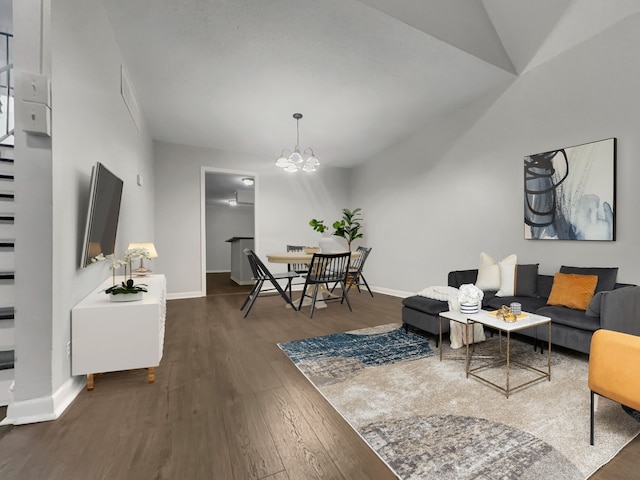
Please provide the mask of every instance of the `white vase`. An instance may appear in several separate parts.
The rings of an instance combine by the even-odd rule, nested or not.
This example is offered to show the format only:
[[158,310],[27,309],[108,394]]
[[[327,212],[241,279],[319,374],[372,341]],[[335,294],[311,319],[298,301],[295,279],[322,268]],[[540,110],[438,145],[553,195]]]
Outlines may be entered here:
[[320,248],[321,253],[327,254],[336,253],[340,253],[348,251],[337,239],[334,235],[327,233],[323,233],[318,243]]
[[134,294],[119,294],[115,295],[111,294],[109,295],[111,303],[112,302],[126,302],[140,300],[143,298],[143,292],[138,292]]

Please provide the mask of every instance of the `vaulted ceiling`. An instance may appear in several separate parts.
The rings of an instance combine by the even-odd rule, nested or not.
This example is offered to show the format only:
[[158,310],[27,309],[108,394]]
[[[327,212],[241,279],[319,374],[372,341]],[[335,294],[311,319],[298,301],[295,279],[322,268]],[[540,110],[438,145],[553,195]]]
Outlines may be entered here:
[[275,161],[283,148],[293,149],[297,132],[293,112],[305,114],[300,123],[300,147],[312,146],[323,165],[352,166],[411,135],[432,118],[454,110],[495,89],[502,88],[529,71],[640,11],[639,0],[103,0],[136,90],[136,98],[147,119],[153,137],[158,140],[263,155],[266,161]]

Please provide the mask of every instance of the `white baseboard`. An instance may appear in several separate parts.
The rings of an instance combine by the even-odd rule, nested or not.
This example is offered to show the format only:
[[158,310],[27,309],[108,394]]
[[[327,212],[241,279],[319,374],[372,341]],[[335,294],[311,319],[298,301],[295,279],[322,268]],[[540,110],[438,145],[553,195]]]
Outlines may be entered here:
[[70,377],[53,395],[21,401],[17,401],[13,402],[8,405],[6,418],[0,422],[0,425],[19,425],[54,420],[58,418],[66,409],[83,389],[86,383],[86,377],[82,376]]
[[[371,290],[374,292],[388,295],[402,298],[406,298],[415,295],[415,292],[408,292],[397,290],[390,289],[379,287],[371,287]],[[366,291],[366,286],[365,289]]]

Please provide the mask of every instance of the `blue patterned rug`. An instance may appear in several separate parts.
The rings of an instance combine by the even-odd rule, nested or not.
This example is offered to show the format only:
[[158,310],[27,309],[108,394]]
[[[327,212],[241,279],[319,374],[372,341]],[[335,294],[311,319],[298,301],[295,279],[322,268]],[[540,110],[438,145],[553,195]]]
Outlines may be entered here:
[[326,385],[342,381],[346,378],[355,375],[362,369],[372,366],[390,364],[402,361],[409,361],[433,355],[428,340],[424,337],[411,332],[407,335],[402,328],[397,328],[380,333],[375,330],[364,329],[358,332],[336,334],[279,344],[279,346],[296,365],[315,385]]
[[[450,479],[454,480],[489,479],[522,480],[544,479],[583,480],[608,461],[640,431],[640,426],[617,405],[603,398],[596,414],[596,447],[589,446],[589,391],[587,385],[588,362],[583,354],[552,352],[552,381],[538,383],[512,394],[508,399],[501,393],[465,375],[464,364],[459,351],[451,351],[446,340],[442,363],[426,338],[412,333],[406,334],[398,323],[374,328],[285,343],[278,345],[314,385],[402,480]],[[547,357],[534,352],[530,344],[515,342],[512,346],[512,354],[543,369]],[[490,357],[499,351],[497,335],[476,346],[476,353],[479,359]],[[512,369],[512,380],[527,374]],[[502,378],[505,370],[496,369],[496,379]]]

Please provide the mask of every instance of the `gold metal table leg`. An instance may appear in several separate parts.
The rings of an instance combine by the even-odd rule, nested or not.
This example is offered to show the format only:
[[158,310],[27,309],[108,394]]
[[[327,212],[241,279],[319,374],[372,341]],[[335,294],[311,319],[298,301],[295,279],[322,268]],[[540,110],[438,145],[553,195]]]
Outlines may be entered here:
[[509,382],[510,378],[510,331],[507,331],[506,358],[506,368],[507,372],[506,381],[506,396],[507,400],[509,398],[510,386]]
[[440,350],[439,348],[440,361],[442,361],[442,351],[443,347],[442,338],[442,320],[443,320],[442,316],[438,315],[439,321],[439,344]]

